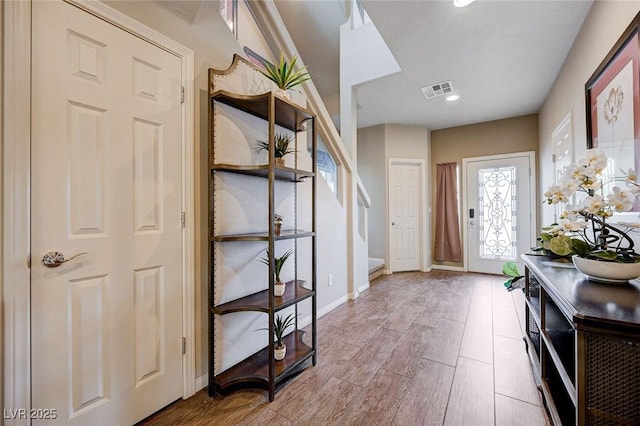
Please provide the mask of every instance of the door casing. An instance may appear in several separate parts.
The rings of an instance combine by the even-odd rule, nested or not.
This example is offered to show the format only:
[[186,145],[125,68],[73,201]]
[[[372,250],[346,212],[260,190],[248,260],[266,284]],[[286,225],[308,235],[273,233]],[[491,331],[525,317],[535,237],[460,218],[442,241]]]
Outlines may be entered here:
[[429,196],[426,179],[427,173],[427,168],[426,161],[422,159],[389,157],[387,162],[386,209],[387,226],[386,227],[386,240],[387,252],[385,262],[388,266],[385,270],[386,275],[392,273],[391,267],[390,244],[390,236],[392,231],[392,227],[390,217],[390,192],[391,178],[390,173],[392,165],[398,163],[418,166],[419,171],[420,193],[420,202],[419,209],[420,213],[419,228],[419,246],[420,270],[427,273],[431,268],[428,259],[430,259],[431,253],[429,241],[429,233],[427,227],[428,222],[427,205],[427,200]]
[[[537,205],[536,181],[536,160],[534,151],[529,151],[525,152],[514,153],[477,157],[463,158],[462,163],[462,214],[463,232],[462,239],[464,248],[463,251],[464,271],[469,271],[468,240],[468,224],[467,215],[468,209],[467,196],[469,189],[467,185],[467,164],[470,162],[492,160],[507,158],[520,157],[529,156],[531,166],[531,173],[529,181],[530,187],[530,193],[533,198],[533,205]],[[531,218],[530,241],[535,241],[535,235],[537,227],[536,217],[537,217],[536,211],[532,212]]]
[[[2,296],[5,308],[2,319],[3,363],[2,367],[3,403],[4,408],[31,408],[30,321],[30,195],[31,160],[30,156],[31,64],[31,1],[4,2],[3,95],[3,184],[2,213],[3,219]],[[182,106],[182,208],[185,213],[185,227],[182,234],[183,242],[183,335],[186,339],[186,348],[183,358],[183,399],[193,395],[196,390],[195,365],[195,255],[194,251],[195,231],[194,215],[195,211],[194,123],[193,101],[194,93],[194,52],[169,38],[102,3],[77,0],[64,0],[181,58],[184,99]],[[28,420],[7,419],[5,425],[28,424]]]

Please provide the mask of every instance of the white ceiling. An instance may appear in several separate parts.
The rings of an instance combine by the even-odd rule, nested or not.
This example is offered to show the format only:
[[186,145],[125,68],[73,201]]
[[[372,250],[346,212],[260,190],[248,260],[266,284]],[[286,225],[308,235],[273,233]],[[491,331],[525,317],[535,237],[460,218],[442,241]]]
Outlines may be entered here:
[[[358,127],[389,123],[423,125],[435,130],[533,113],[539,111],[591,6],[591,0],[534,1],[524,0],[497,1],[479,0],[465,8],[455,8],[451,1],[364,0],[365,8],[402,68],[402,72],[360,85],[357,89]],[[338,94],[339,60],[339,25],[346,19],[339,0],[275,0],[279,11],[321,95],[327,99]],[[426,100],[420,87],[452,79],[454,91],[462,97],[456,102],[446,102],[443,97]]]

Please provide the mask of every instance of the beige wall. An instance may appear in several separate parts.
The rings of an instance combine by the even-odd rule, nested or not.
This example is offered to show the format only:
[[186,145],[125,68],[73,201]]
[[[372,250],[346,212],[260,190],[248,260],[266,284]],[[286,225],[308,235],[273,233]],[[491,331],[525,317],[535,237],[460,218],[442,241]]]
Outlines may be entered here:
[[384,125],[380,125],[358,130],[358,150],[357,155],[358,173],[364,184],[370,197],[371,207],[368,211],[368,249],[369,257],[386,259],[386,196],[385,192],[386,184],[385,141]]
[[[421,126],[414,126],[391,124],[386,124],[358,130],[358,172],[371,198],[371,207],[368,213],[368,241],[369,257],[385,258],[387,268],[389,267],[388,260],[387,231],[388,226],[387,215],[387,170],[389,158],[404,158],[425,160],[425,165],[429,168],[429,144],[430,136],[428,128]],[[430,229],[424,229],[427,234],[426,240],[429,240]]]
[[[234,53],[243,54],[242,45],[248,45],[260,53],[266,54],[268,48],[254,23],[245,21],[250,15],[244,4],[239,5],[240,21],[238,26],[240,43],[235,39],[218,13],[217,2],[205,2],[194,22],[189,22],[170,12],[156,2],[124,1],[108,1],[109,5],[193,50],[195,54],[195,127],[194,132],[196,143],[195,157],[196,189],[196,308],[196,376],[200,377],[208,373],[208,299],[207,295],[209,282],[208,261],[208,239],[197,237],[208,235],[208,181],[209,177],[208,158],[208,68],[225,69],[230,65]],[[347,270],[346,215],[345,210],[324,182],[318,182],[317,243],[317,255],[318,311],[323,314],[347,297]],[[332,274],[335,285],[328,287],[328,274]]]
[[[567,113],[571,113],[574,139],[574,158],[579,158],[586,149],[586,123],[585,84],[640,9],[640,1],[595,1],[539,113],[539,154],[540,174],[539,196],[553,183],[554,175],[552,133]],[[540,226],[549,225],[553,220],[553,208],[542,208]]]
[[[431,175],[432,205],[435,205],[436,190],[436,165],[440,163],[456,162],[461,167],[463,158],[477,157],[529,151],[537,151],[538,145],[538,114],[532,114],[523,116],[445,129],[433,131],[431,133]],[[445,264],[453,266],[462,266],[462,263],[445,262]],[[432,230],[435,225],[435,217],[431,216]],[[465,195],[461,188],[460,197],[461,202]],[[462,235],[463,247],[465,239]],[[539,204],[536,199],[535,204]],[[433,248],[433,238],[431,244]],[[439,264],[443,262],[433,262]]]

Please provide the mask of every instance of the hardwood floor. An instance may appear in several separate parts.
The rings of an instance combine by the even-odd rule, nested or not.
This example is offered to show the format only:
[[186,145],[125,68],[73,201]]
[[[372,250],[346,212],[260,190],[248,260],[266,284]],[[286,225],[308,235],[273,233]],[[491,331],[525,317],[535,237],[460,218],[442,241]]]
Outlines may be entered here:
[[223,397],[209,398],[205,389],[186,401],[178,401],[140,423],[146,425],[417,425],[549,425],[535,385],[522,339],[523,309],[524,299],[521,291],[505,292],[501,276],[434,271],[429,273],[400,273],[380,278],[356,300],[346,303],[318,320],[318,365],[307,369],[293,379],[277,394],[274,402],[269,403],[266,393],[260,390],[239,392]]

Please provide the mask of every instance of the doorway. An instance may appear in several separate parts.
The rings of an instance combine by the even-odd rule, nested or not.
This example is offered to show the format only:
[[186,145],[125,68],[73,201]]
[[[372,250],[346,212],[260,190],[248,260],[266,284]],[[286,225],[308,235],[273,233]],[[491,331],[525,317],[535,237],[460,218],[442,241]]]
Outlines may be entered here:
[[[179,102],[183,86],[187,103],[192,99],[192,52],[101,3],[57,2],[10,2],[5,5],[5,54],[19,59],[5,66],[5,100],[16,107],[10,124],[5,126],[5,184],[5,225],[5,255],[3,273],[3,296],[12,309],[5,324],[5,372],[10,371],[10,380],[5,380],[5,407],[56,407],[58,421],[64,424],[98,422],[106,417],[84,417],[93,409],[99,411],[122,396],[121,375],[132,379],[127,385],[137,406],[125,412],[127,418],[107,416],[113,423],[133,422],[176,398],[193,394],[193,264],[193,163],[192,110]],[[122,89],[110,86],[97,96],[100,86],[118,82],[118,71],[132,74],[127,95],[145,99],[148,108],[139,107],[123,131],[121,118],[134,106],[115,102]],[[160,405],[151,402],[157,395],[150,384],[161,377],[172,382],[168,395],[160,398]],[[63,409],[40,399],[40,380],[48,381],[47,398],[64,393]],[[166,108],[162,86],[171,87],[172,107]],[[42,261],[46,253],[58,251],[53,257],[54,268],[47,268]],[[47,367],[43,357],[59,358],[63,360]],[[122,63],[122,51],[134,52],[129,62]],[[154,62],[159,57],[169,58],[171,64]],[[134,236],[148,239],[145,243],[133,243]],[[83,89],[67,84],[74,77]],[[59,72],[67,73],[67,80],[59,79]],[[71,260],[75,253],[88,253]],[[125,359],[126,366],[113,362]],[[118,145],[128,139],[130,146]],[[42,49],[53,49],[43,56]]]
[[388,204],[389,224],[388,232],[389,238],[389,268],[391,272],[414,271],[423,269],[425,252],[424,235],[423,231],[425,220],[425,197],[423,193],[425,174],[425,160],[390,158],[389,163],[388,188],[389,200]]
[[520,263],[520,254],[528,251],[535,240],[535,193],[534,189],[535,181],[535,157],[533,151],[506,155],[470,158],[463,159],[464,202],[463,213],[466,218],[464,222],[464,232],[466,236],[465,253],[465,264],[468,271],[496,274],[501,274],[503,264],[508,261]]

